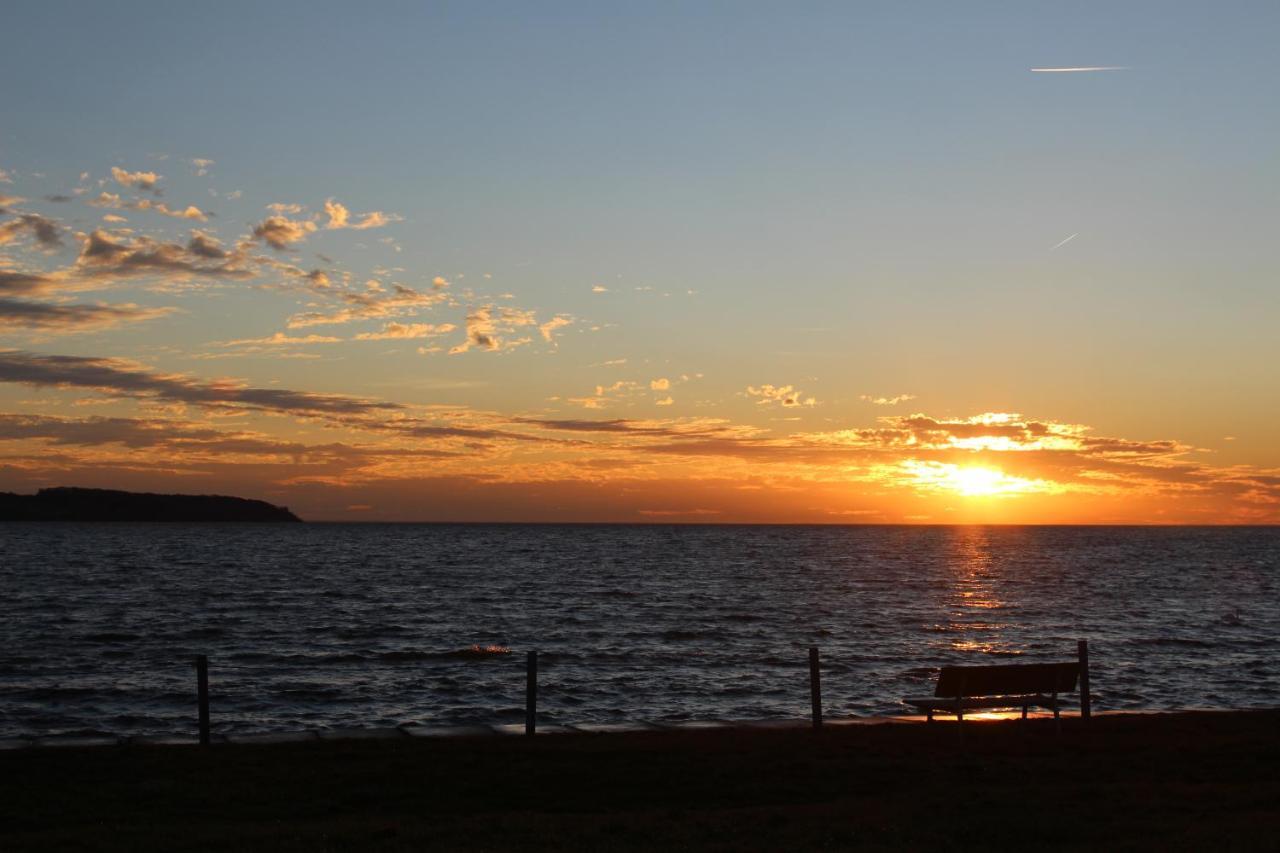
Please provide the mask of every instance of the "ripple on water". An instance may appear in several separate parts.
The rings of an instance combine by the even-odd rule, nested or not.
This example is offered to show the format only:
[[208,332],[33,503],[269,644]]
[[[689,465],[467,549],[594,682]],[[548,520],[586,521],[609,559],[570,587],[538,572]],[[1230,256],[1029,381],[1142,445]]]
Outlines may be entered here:
[[798,716],[807,708],[807,646],[820,645],[827,701],[843,713],[897,712],[899,696],[927,689],[940,665],[1068,659],[1078,637],[1091,640],[1096,708],[1261,706],[1280,704],[1280,531],[1264,528],[1004,528],[338,525],[260,526],[7,525],[0,539],[0,737],[111,730],[122,734],[185,732],[192,728],[193,654],[208,654],[219,728],[237,732],[408,721],[458,724],[519,721],[523,715],[524,651],[541,651],[540,711],[567,722]]

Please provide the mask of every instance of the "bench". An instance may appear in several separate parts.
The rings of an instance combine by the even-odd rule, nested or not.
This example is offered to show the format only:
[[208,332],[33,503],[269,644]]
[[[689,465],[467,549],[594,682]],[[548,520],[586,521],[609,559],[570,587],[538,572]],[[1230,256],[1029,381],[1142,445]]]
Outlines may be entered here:
[[1052,710],[1055,720],[1060,720],[1060,695],[1075,692],[1081,671],[1082,662],[976,666],[943,666],[940,671],[933,697],[905,697],[903,702],[925,712],[930,723],[935,714],[953,715],[961,723],[967,711],[1022,708],[1022,719],[1026,719],[1029,707],[1040,707]]

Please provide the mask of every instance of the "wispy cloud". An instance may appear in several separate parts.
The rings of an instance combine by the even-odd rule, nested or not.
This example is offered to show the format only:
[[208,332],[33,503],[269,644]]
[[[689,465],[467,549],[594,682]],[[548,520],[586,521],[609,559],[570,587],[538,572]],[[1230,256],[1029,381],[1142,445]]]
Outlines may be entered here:
[[1091,72],[1109,72],[1130,70],[1130,66],[1078,66],[1074,67],[1033,67],[1028,70],[1038,73],[1068,73]]
[[282,251],[292,248],[294,244],[301,242],[317,230],[315,223],[308,220],[292,220],[282,215],[274,215],[266,218],[254,227],[253,236],[262,240],[274,249]]
[[[347,306],[332,312],[312,311],[294,315],[287,320],[287,328],[294,329],[322,325],[337,325],[364,320],[385,318],[420,311],[447,300],[447,296],[441,292],[423,293],[401,285],[394,285],[390,293],[342,291],[334,295]],[[303,277],[318,287],[327,286],[327,277],[322,273],[317,277],[314,272]],[[318,279],[324,278],[323,285]]]
[[360,333],[355,336],[355,340],[393,340],[416,339],[431,337],[449,333],[455,330],[456,326],[450,323],[438,324],[419,323],[405,324],[394,322],[384,323],[382,331]]
[[12,220],[0,224],[0,246],[15,240],[24,233],[29,234],[42,247],[51,249],[61,247],[61,238],[57,222],[35,213],[25,213]]
[[800,406],[811,407],[817,405],[817,400],[811,396],[805,396],[802,391],[790,385],[776,386],[769,384],[765,384],[758,387],[749,385],[745,391],[746,396],[757,398],[758,405],[780,404],[784,407],[796,407]]
[[0,298],[0,328],[10,331],[20,329],[48,333],[76,333],[101,330],[123,324],[154,319],[173,313],[173,308],[148,308],[129,303],[111,305],[105,304],[53,304],[23,300]]
[[1053,246],[1049,251],[1054,251],[1064,246],[1073,240],[1078,236],[1078,233],[1074,233]]
[[0,381],[39,387],[92,389],[122,397],[145,398],[199,406],[237,408],[292,414],[367,415],[402,410],[404,406],[343,395],[315,393],[277,388],[254,388],[229,380],[207,381],[184,375],[158,372],[131,361],[117,358],[47,355],[15,350],[0,351]]
[[111,173],[116,182],[120,185],[159,194],[157,186],[162,177],[154,172],[145,171],[129,172],[121,168],[112,166]]
[[358,230],[377,228],[402,219],[399,215],[385,213],[381,211],[373,211],[358,215],[354,219],[348,208],[331,198],[324,202],[324,208],[328,218],[326,229],[341,229],[348,228]]
[[284,347],[298,345],[329,344],[341,342],[341,338],[317,335],[291,336],[281,332],[277,332],[272,335],[264,338],[229,340],[219,345],[229,347]]
[[[538,325],[534,312],[515,308],[497,308],[491,304],[470,309],[466,317],[466,339],[449,350],[449,354],[460,354],[472,349],[495,352],[510,350],[531,342],[531,337],[509,338],[504,336],[519,328]],[[552,324],[542,336],[548,338],[557,326]]]
[[860,399],[871,404],[881,406],[893,406],[911,400],[916,399],[916,395],[912,394],[901,394],[894,396],[878,396],[863,394]]

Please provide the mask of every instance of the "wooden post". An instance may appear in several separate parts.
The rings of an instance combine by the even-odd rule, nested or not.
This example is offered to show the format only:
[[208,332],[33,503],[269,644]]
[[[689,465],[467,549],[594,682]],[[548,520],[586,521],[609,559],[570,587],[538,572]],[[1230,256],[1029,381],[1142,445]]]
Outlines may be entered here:
[[202,746],[207,746],[211,743],[208,680],[208,657],[202,654],[196,656],[195,664],[197,673],[198,701],[199,741]]
[[818,647],[809,647],[809,668],[811,703],[812,726],[815,731],[822,729],[822,710],[821,683]]
[[528,737],[536,734],[536,705],[537,683],[537,651],[532,650],[527,653],[526,674],[526,710],[525,733]]
[[1081,638],[1078,642],[1078,653],[1080,686],[1080,699],[1081,719],[1087,723],[1091,717],[1091,705],[1088,641]]

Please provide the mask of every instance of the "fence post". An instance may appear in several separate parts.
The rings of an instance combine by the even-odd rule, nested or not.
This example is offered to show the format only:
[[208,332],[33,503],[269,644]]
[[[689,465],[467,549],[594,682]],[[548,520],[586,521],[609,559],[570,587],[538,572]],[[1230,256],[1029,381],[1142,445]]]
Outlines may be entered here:
[[532,650],[527,653],[526,674],[526,709],[525,734],[530,737],[536,733],[536,707],[537,685],[537,650]]
[[1091,705],[1088,641],[1081,638],[1078,642],[1078,657],[1080,672],[1080,707],[1082,720],[1087,723],[1091,717]]
[[208,684],[208,659],[206,655],[201,654],[196,656],[195,664],[197,674],[199,741],[202,746],[207,746],[211,743],[210,730],[209,697]]
[[821,687],[819,660],[819,650],[816,646],[809,648],[809,668],[811,703],[812,726],[815,731],[822,728],[822,710]]

